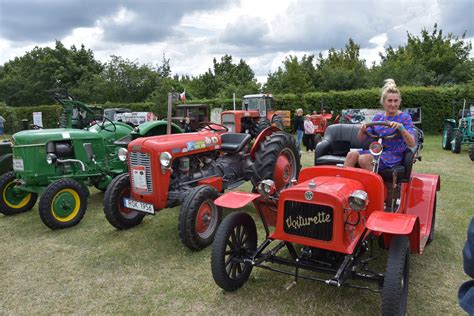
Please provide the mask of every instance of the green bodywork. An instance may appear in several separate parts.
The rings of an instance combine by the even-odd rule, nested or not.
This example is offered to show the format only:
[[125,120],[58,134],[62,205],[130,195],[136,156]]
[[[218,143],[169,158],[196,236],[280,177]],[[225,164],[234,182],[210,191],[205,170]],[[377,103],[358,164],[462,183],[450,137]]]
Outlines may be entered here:
[[11,143],[9,142],[0,142],[0,175],[12,170],[12,154]]

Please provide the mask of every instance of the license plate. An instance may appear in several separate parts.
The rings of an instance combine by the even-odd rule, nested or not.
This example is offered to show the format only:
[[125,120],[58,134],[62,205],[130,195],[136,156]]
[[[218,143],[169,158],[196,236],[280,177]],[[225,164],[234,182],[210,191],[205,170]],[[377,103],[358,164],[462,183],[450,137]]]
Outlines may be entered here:
[[126,198],[123,198],[124,202],[124,206],[128,208],[147,213],[151,214],[155,214],[153,205],[151,204],[146,203]]
[[147,181],[146,176],[146,170],[145,166],[136,166],[132,167],[132,173],[133,185],[136,189],[148,191]]
[[23,159],[19,158],[13,158],[13,170],[16,171],[24,171],[24,168]]

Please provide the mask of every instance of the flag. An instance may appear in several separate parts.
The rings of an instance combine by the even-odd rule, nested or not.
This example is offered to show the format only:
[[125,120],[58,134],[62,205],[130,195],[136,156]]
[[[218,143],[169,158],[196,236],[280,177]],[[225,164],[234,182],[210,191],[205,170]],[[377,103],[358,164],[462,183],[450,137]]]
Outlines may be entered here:
[[180,95],[180,100],[184,103],[186,102],[186,98],[185,89]]

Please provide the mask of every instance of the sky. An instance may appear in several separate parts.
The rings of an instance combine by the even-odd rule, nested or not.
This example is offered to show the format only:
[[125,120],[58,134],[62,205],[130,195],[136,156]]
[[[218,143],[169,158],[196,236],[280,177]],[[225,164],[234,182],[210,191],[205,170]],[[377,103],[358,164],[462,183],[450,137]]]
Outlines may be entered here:
[[235,63],[242,58],[252,67],[259,82],[265,82],[268,73],[277,70],[287,55],[296,56],[326,54],[329,48],[342,49],[350,37],[361,46],[361,56],[369,66],[380,61],[379,52],[384,52],[384,47],[404,45],[407,39],[407,32],[418,36],[423,28],[431,30],[436,22],[445,34],[450,33],[460,36],[466,31],[466,38],[474,44],[474,0],[312,0],[51,0],[0,0],[0,65],[36,47],[54,46],[55,40],[60,40],[67,47],[84,45],[88,49],[92,49],[96,58],[103,62],[109,61],[111,55],[117,55],[142,64],[162,65],[163,53],[170,61],[172,73],[196,76],[210,69],[214,57],[218,60],[225,54],[231,54]]

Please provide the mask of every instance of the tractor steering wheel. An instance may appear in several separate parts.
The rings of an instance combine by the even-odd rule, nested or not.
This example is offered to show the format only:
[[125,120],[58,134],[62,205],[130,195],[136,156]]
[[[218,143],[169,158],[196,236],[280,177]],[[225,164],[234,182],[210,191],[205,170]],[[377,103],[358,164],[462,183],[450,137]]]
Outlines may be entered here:
[[[387,140],[392,139],[397,136],[397,130],[396,130],[392,133],[388,135],[382,136],[382,137],[372,133],[367,130],[366,131],[365,133],[372,138],[377,139],[381,138],[383,140]],[[365,123],[366,127],[377,126],[377,125],[381,126],[385,126],[390,127],[391,123],[389,122],[384,121],[380,121],[378,122],[371,122],[366,124]]]
[[[113,121],[109,118],[105,116],[103,116],[103,121],[97,123],[99,127],[103,130],[113,133],[116,132],[117,128]],[[112,124],[113,128],[113,130],[105,127],[106,121],[108,121]]]
[[[208,129],[212,131],[221,132],[227,132],[229,129],[225,126],[220,124],[209,122],[203,122],[199,123],[199,128],[202,129]],[[216,128],[217,127],[219,128]]]

